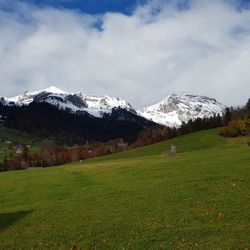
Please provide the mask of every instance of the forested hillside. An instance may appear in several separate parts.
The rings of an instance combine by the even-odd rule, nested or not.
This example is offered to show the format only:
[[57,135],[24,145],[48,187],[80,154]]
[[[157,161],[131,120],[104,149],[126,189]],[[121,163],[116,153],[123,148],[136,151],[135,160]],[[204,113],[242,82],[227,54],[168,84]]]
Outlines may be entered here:
[[87,142],[93,142],[100,141],[104,142],[112,139],[123,138],[126,142],[131,142],[136,140],[138,133],[143,129],[154,125],[156,124],[143,118],[124,109],[115,108],[111,114],[107,114],[102,118],[92,116],[87,113],[81,112],[75,114],[62,110],[57,109],[56,107],[46,103],[32,103],[26,106],[5,106],[0,103],[0,114],[4,119],[4,125],[9,128],[21,130],[43,138],[52,138],[56,143],[61,145],[65,143],[69,145],[79,144],[83,144]]

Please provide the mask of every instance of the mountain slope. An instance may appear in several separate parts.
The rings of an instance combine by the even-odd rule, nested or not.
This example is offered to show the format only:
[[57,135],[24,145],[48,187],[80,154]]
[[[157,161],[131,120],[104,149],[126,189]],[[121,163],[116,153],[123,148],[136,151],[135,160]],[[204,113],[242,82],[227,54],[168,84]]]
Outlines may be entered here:
[[222,115],[226,107],[220,103],[219,103],[214,99],[209,97],[203,96],[184,94],[172,94],[167,97],[158,103],[138,111],[139,114],[147,119],[148,119],[160,124],[172,127],[178,127],[184,122],[188,122],[189,119],[194,120],[198,118],[204,118],[214,116],[218,114]]
[[102,142],[114,139],[121,138],[128,142],[132,142],[136,140],[138,133],[143,129],[154,125],[156,124],[142,117],[123,109],[118,108],[113,110],[111,114],[105,114],[105,116],[101,118],[93,116],[87,113],[74,113],[59,109],[52,105],[44,102],[40,103],[33,102],[28,105],[18,106],[7,106],[0,104],[0,115],[5,117],[4,126],[8,128],[17,129],[30,133],[33,135],[44,138],[52,138],[57,144],[67,144],[71,145],[78,144],[84,144],[87,140],[90,142]]

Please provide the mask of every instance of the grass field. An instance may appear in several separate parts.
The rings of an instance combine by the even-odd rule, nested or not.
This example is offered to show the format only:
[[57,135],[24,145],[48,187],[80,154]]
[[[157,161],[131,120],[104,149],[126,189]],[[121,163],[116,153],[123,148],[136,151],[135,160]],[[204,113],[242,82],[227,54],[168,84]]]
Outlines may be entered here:
[[[0,173],[0,249],[69,249],[75,245],[80,249],[250,249],[250,148],[246,146],[245,138],[226,139],[218,136],[216,130],[207,130],[134,150],[59,167]],[[176,144],[178,153],[176,157],[162,158],[160,153],[169,148],[170,144]]]

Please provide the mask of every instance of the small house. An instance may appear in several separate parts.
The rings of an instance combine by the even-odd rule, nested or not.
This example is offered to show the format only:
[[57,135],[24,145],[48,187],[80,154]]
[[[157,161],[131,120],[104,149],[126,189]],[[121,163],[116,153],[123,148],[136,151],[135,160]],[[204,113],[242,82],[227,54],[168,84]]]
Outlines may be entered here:
[[16,154],[22,154],[24,149],[24,147],[20,144],[16,145],[12,148],[14,149]]
[[18,149],[14,152],[17,154],[22,154],[23,152],[23,150],[22,149]]
[[118,143],[118,148],[120,149],[124,149],[124,150],[128,148],[128,143]]

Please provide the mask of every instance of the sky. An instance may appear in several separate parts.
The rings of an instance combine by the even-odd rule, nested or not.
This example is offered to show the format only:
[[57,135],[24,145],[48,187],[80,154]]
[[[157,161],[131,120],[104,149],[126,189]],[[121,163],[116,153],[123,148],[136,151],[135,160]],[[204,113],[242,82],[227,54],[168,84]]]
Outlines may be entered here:
[[136,108],[140,108],[154,104],[174,92],[204,95],[213,97],[224,104],[230,106],[245,104],[250,95],[250,0],[80,0],[11,0],[0,0],[0,96],[12,97],[25,91],[43,89],[51,85],[55,86],[69,92],[80,92],[88,94],[105,95],[124,98]]

